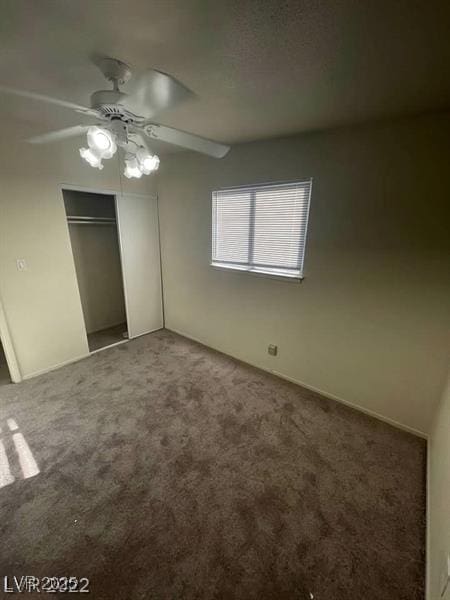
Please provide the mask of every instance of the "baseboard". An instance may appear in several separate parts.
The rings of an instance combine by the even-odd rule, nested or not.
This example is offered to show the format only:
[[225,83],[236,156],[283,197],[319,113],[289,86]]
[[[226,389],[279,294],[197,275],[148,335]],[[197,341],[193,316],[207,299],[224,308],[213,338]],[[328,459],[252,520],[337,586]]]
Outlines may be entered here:
[[[312,391],[330,399],[345,405],[402,430],[406,431],[424,439],[428,439],[428,435],[424,432],[416,429],[366,408],[326,391],[289,376],[278,371],[269,369],[255,363],[248,361],[243,361],[240,357],[230,354],[224,352],[219,348],[212,346],[197,338],[180,330],[166,326],[168,330],[206,346],[257,368]],[[25,380],[47,373],[90,356],[93,353],[88,353],[41,370],[23,376],[24,381]],[[158,328],[141,335],[145,335],[161,329]]]
[[273,370],[270,371],[266,370],[284,379],[292,382],[303,387],[349,407],[384,422],[397,428],[427,440],[428,436],[426,433],[421,431],[371,410],[366,408],[316,387],[310,385]]
[[329,399],[333,400],[388,424],[419,437],[427,440],[428,436],[425,432],[421,431],[371,410],[344,399],[331,393],[310,385],[302,381],[296,379],[277,371],[268,369],[258,364],[242,359],[239,357],[225,352],[220,348],[212,346],[197,338],[184,332],[171,327],[166,327],[166,329],[203,345],[211,348],[226,355],[257,368],[277,376],[283,379],[317,393]]
[[157,327],[157,328],[146,331],[130,338],[129,339],[131,340],[136,339],[141,337],[164,329],[164,324],[161,324],[163,325]]
[[57,364],[47,368],[24,375],[22,379],[25,380],[31,379],[35,377],[58,369],[62,367],[79,361],[103,350],[125,343],[142,336],[160,330],[164,327],[159,327],[155,329],[138,335],[128,339],[121,340],[112,344],[95,350],[66,361]]
[[23,380],[27,380],[47,373],[58,369],[65,366],[79,361],[89,357],[91,353],[87,353],[60,363],[44,369],[27,374],[23,376]]
[[138,335],[131,338],[126,338],[117,342],[115,342],[106,346],[96,349],[90,352],[90,355],[95,354],[107,349],[112,348],[116,346],[121,345],[128,342],[143,336],[160,330],[164,328],[162,326],[145,332],[144,332]]

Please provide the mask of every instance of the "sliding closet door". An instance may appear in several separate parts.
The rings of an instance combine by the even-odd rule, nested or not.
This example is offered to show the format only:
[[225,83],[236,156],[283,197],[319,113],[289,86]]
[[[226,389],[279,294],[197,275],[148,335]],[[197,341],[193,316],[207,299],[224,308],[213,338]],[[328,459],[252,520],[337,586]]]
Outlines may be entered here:
[[131,194],[117,195],[117,219],[120,244],[129,338],[132,338],[162,328],[163,321],[159,237],[157,196],[144,196]]

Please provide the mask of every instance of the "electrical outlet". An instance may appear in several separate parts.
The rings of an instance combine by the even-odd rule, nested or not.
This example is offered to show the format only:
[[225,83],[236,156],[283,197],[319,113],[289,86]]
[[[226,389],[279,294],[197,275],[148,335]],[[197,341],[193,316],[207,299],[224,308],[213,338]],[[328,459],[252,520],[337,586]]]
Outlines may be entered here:
[[19,258],[21,259],[16,259],[16,264],[18,272],[19,271],[23,271],[27,270],[27,264],[25,259],[23,258]]
[[448,556],[443,556],[443,561],[441,573],[440,590],[440,595],[442,599],[446,593],[450,588],[450,554],[446,555]]
[[278,349],[277,345],[269,344],[268,349],[268,351],[269,355],[276,356],[278,351]]

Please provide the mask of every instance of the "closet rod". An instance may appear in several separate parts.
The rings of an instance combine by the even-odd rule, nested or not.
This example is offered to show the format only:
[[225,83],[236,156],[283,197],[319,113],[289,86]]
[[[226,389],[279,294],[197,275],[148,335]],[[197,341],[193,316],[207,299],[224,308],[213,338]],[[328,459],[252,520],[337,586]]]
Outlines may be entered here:
[[100,221],[96,222],[90,222],[73,220],[69,220],[68,223],[69,225],[73,224],[84,225],[94,225],[99,226],[97,225],[111,226],[115,226],[117,222],[104,222]]
[[116,225],[116,219],[109,217],[98,217],[80,216],[70,215],[66,217],[69,224],[79,224],[112,225]]

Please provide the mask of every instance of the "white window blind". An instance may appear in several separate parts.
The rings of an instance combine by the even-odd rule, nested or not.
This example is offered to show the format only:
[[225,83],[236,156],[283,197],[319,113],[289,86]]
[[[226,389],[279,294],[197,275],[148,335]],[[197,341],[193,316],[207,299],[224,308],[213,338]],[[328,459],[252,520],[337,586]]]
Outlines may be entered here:
[[212,265],[220,267],[298,278],[303,277],[303,266],[311,188],[311,179],[299,182],[291,183],[258,185],[214,191],[212,195]]

